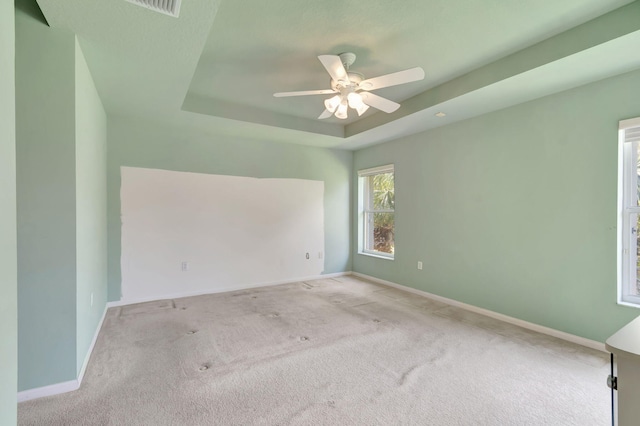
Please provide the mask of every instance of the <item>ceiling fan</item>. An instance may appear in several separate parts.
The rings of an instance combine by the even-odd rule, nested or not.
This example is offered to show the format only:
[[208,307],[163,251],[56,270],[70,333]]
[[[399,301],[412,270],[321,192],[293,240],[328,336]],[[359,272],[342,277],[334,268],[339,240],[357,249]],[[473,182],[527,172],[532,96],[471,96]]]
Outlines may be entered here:
[[417,67],[365,80],[361,73],[348,70],[357,57],[354,53],[347,52],[336,55],[320,55],[318,58],[331,77],[331,89],[273,93],[275,97],[280,97],[335,94],[336,95],[324,101],[325,111],[317,118],[325,119],[334,115],[340,119],[346,119],[348,115],[348,107],[354,109],[360,117],[370,106],[390,114],[400,108],[400,104],[372,93],[370,91],[420,80],[424,78],[424,71],[421,67]]

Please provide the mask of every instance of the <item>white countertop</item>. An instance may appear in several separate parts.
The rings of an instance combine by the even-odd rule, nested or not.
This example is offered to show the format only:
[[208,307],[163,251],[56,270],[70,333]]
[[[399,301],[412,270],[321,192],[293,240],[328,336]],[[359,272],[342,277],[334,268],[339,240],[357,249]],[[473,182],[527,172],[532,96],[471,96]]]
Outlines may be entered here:
[[638,357],[640,360],[640,317],[638,317],[607,339],[605,345],[606,349],[616,355],[619,355],[631,357]]

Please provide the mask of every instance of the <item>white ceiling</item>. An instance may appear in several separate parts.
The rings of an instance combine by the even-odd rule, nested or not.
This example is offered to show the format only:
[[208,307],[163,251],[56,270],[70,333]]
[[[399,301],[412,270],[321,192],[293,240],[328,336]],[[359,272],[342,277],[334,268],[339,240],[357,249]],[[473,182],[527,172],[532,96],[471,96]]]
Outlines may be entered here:
[[[178,19],[140,8],[123,0],[37,0],[51,26],[71,29],[77,35],[106,109],[113,115],[129,115],[203,129],[220,135],[353,149],[439,126],[563,90],[640,67],[640,59],[630,53],[640,48],[640,1],[604,0],[388,0],[382,1],[314,0],[184,0]],[[273,98],[273,92],[329,88],[329,77],[316,56],[353,51],[358,57],[352,69],[372,77],[421,65],[427,74],[425,80],[375,92],[403,104],[393,115],[371,110],[361,118],[317,120],[327,96]],[[433,117],[438,110],[449,114],[444,118]]]

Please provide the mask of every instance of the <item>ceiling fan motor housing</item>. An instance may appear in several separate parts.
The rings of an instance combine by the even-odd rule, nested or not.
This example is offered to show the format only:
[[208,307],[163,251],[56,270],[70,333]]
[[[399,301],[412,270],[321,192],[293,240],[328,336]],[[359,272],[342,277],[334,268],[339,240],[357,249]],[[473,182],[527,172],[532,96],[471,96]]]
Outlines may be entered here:
[[355,62],[356,56],[354,53],[349,52],[345,52],[338,55],[339,56],[342,63],[348,72],[350,66]]
[[347,73],[349,80],[348,84],[342,81],[336,81],[332,79],[330,80],[332,89],[337,91],[341,91],[344,89],[349,89],[356,90],[360,82],[364,80],[364,75],[360,73],[356,72],[348,71]]

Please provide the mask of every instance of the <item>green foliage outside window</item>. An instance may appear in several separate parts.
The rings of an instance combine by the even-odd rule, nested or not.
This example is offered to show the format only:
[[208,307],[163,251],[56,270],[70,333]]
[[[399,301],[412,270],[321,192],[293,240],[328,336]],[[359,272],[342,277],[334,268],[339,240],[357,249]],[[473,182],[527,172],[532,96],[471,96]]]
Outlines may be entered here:
[[[395,220],[393,212],[379,212],[374,214],[374,227],[373,231],[374,243],[374,250],[386,253],[394,253],[394,228]],[[395,206],[394,177],[394,173],[380,173],[372,176],[373,190],[373,210],[394,210]]]

